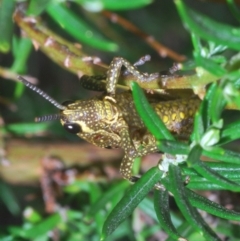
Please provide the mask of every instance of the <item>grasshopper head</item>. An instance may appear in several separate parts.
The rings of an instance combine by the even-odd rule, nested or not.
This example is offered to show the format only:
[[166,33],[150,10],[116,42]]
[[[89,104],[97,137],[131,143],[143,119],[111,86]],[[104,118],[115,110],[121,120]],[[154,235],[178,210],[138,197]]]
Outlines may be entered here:
[[93,108],[94,104],[89,101],[66,101],[62,104],[60,104],[55,100],[43,91],[34,85],[33,85],[25,79],[23,77],[19,76],[19,78],[26,86],[34,91],[40,95],[45,99],[47,100],[60,110],[60,113],[58,114],[47,115],[35,118],[35,121],[38,122],[50,121],[60,119],[61,123],[66,130],[71,133],[75,134],[79,134],[83,132],[89,132],[90,130],[85,123],[90,123],[94,122],[94,115],[96,110]]
[[91,143],[100,147],[106,148],[113,147],[118,147],[120,142],[120,137],[112,131],[112,125],[116,124],[118,116],[118,111],[115,105],[115,101],[110,97],[97,98],[88,100],[66,101],[62,104],[60,104],[44,92],[21,77],[18,78],[28,87],[39,94],[51,103],[60,110],[60,114],[54,114],[42,116],[35,119],[36,122],[40,122],[56,120],[60,120],[61,123],[65,130],[73,134],[75,134]]
[[93,99],[89,100],[66,101],[63,104],[66,108],[60,111],[60,121],[64,128],[64,129],[73,134],[76,134],[80,136],[84,133],[86,134],[90,134],[95,132],[97,128],[100,128],[100,120],[96,106],[96,101],[99,101],[96,99]]
[[113,126],[115,126],[118,118],[118,111],[113,100],[109,97],[102,97],[88,100],[80,100],[69,102],[65,102],[62,104],[66,107],[63,111],[61,109],[60,118],[61,123],[66,130],[71,133],[75,134],[89,142],[97,146],[104,148],[111,148],[118,147],[120,142],[120,138],[115,132],[114,134]]

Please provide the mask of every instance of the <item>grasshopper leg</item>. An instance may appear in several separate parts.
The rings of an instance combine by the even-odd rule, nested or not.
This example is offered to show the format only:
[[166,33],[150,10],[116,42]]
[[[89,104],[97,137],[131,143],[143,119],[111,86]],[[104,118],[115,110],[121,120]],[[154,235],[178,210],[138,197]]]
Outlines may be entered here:
[[[136,62],[132,65],[136,67],[139,66],[143,65],[147,62],[150,61],[151,57],[150,55],[146,55],[142,57],[136,61]],[[128,70],[127,69],[123,71],[122,74],[125,76],[130,74]]]
[[159,75],[159,73],[155,73],[151,74],[145,73],[140,72],[136,67],[129,62],[123,58],[119,57],[115,57],[110,64],[107,74],[106,83],[106,89],[108,94],[113,95],[115,94],[117,82],[121,73],[121,67],[123,66],[127,69],[128,73],[130,73],[136,78],[135,81],[138,82],[147,82],[157,78]]
[[[108,94],[114,95],[115,93],[117,82],[120,75],[127,75],[132,74],[136,79],[136,81],[150,81],[158,76],[158,73],[152,74],[143,73],[139,71],[136,67],[142,65],[146,62],[150,60],[150,57],[151,56],[147,55],[142,57],[136,62],[133,65],[126,60],[120,57],[118,57],[114,58],[109,67],[109,69],[107,73],[107,76],[103,75],[91,76],[83,75],[80,80],[80,84],[86,89],[96,91],[107,91]],[[121,72],[121,67],[123,66],[127,67],[125,71]]]
[[133,181],[137,178],[134,176],[132,176],[132,167],[134,162],[134,158],[143,156],[149,153],[157,152],[158,150],[159,149],[155,146],[157,145],[149,145],[145,146],[142,150],[136,150],[136,149],[129,135],[129,131],[128,128],[122,128],[120,131],[121,142],[121,146],[124,150],[125,154],[120,167],[120,172],[123,177],[124,178],[132,182],[135,182]]
[[120,170],[121,175],[126,179],[131,180],[131,173],[134,160],[135,157],[137,157],[137,153],[135,148],[129,135],[129,131],[128,128],[122,128],[119,133],[121,138],[121,146],[124,150],[125,154],[123,159],[121,163]]

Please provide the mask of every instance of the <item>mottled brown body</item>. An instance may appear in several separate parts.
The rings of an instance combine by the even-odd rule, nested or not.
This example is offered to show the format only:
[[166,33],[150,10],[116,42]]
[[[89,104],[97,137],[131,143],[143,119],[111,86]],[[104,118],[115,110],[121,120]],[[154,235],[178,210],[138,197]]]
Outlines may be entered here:
[[[127,72],[134,76],[134,82],[144,83],[152,81],[158,77],[159,73],[150,74],[141,72],[136,68],[136,64],[132,65],[123,58],[114,58],[110,65],[106,76],[83,76],[80,81],[82,85],[88,88],[104,92],[101,96],[87,100],[78,100],[70,102],[66,102],[61,105],[45,93],[21,77],[20,78],[25,85],[34,90],[54,105],[61,110],[60,114],[44,116],[36,119],[39,121],[45,121],[59,119],[64,128],[71,133],[75,134],[89,142],[97,146],[104,148],[122,148],[125,153],[121,166],[120,171],[123,177],[129,180],[132,180],[131,168],[136,157],[140,157],[149,153],[158,151],[155,138],[145,127],[136,110],[133,101],[131,91],[126,91],[122,93],[116,93],[116,86],[121,73],[121,67],[125,66]],[[192,129],[193,117],[200,103],[200,99],[186,99],[164,100],[158,95],[148,94],[148,99],[151,105],[170,131],[179,138],[183,138],[189,135]]]
[[[131,168],[133,163],[133,159],[147,154],[149,153],[158,151],[156,144],[156,140],[152,134],[146,129],[135,108],[132,97],[131,92],[124,92],[119,94],[115,94],[114,98],[104,95],[98,98],[87,100],[76,101],[66,106],[67,108],[60,113],[62,117],[61,122],[66,129],[69,130],[69,126],[74,129],[76,126],[76,130],[71,131],[89,142],[97,146],[104,148],[123,148],[125,152],[125,156],[121,165],[121,173],[125,178],[130,179],[131,175]],[[186,137],[192,129],[193,117],[201,101],[197,99],[185,100],[163,101],[156,97],[150,95],[149,99],[152,106],[161,119],[163,120],[169,130],[174,134],[180,137]]]
[[[155,137],[147,130],[135,109],[131,93],[127,92],[116,94],[116,88],[117,82],[121,74],[121,67],[125,66],[126,70],[135,77],[134,81],[142,83],[151,81],[159,76],[159,73],[148,74],[140,72],[135,66],[131,64],[123,58],[114,58],[105,77],[106,83],[106,92],[102,97],[86,101],[78,101],[66,106],[66,109],[61,112],[61,122],[66,129],[91,143],[100,147],[109,148],[123,148],[125,153],[124,157],[122,161],[120,171],[123,177],[132,181],[131,169],[135,158],[140,157],[149,153],[158,151]],[[166,125],[167,128],[174,134],[180,137],[185,137],[190,134],[192,129],[193,117],[200,103],[199,99],[182,99],[170,101],[164,101],[154,95],[149,95],[148,99],[153,108]],[[88,88],[91,87],[91,81],[94,85],[92,89],[97,90],[102,88],[102,83],[98,81],[105,78],[83,76],[82,82],[87,83]],[[100,83],[97,87],[96,88],[96,83]]]

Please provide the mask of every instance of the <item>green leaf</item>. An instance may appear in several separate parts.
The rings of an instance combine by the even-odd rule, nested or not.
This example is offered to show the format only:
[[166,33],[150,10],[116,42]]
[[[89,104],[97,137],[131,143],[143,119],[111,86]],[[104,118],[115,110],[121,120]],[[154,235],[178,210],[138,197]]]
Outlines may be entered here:
[[228,71],[227,75],[226,76],[230,81],[234,83],[236,81],[238,84],[235,85],[235,87],[239,88],[239,83],[240,69],[239,71],[240,63],[240,54],[238,51],[238,53],[234,55],[230,58],[226,64],[226,68]]
[[234,108],[239,110],[240,108],[240,99],[239,88],[234,85],[234,83],[230,83],[230,81],[226,78],[220,83],[222,84],[222,88],[223,96],[225,100],[225,102],[229,103],[231,107],[231,105],[235,106]]
[[96,202],[96,200],[97,200],[101,197],[102,193],[100,186],[93,182],[90,182],[89,185],[91,191],[89,192],[90,200],[91,204]]
[[[202,114],[201,116],[201,112],[203,112],[203,107],[205,111],[205,109],[207,109],[202,106],[207,102],[205,101],[204,103],[204,99],[201,103],[199,110],[195,113],[193,126],[193,130],[192,137],[191,139],[195,141],[197,143],[199,143],[201,139],[204,132],[204,128],[206,128],[203,126],[208,125],[204,123],[204,120]],[[206,118],[206,115],[205,116]]]
[[208,71],[209,72],[215,75],[220,77],[227,73],[227,71],[219,65],[219,64],[212,60],[198,55],[199,56],[194,56],[196,60],[197,65],[202,67]]
[[228,190],[235,191],[240,191],[240,185],[237,183],[226,178],[204,164],[204,162],[199,160],[193,165],[192,166],[196,171],[208,180]]
[[156,211],[155,213],[154,206],[152,200],[152,198],[151,197],[147,197],[143,199],[142,202],[139,203],[138,208],[139,208],[150,217],[157,222],[158,220],[157,216],[156,215]]
[[177,231],[172,222],[170,214],[169,203],[169,195],[167,190],[159,190],[155,189],[154,192],[154,206],[159,222],[161,226],[168,235],[172,238],[176,240],[180,239],[181,237],[183,241],[184,240],[178,232]]
[[25,220],[26,220],[31,223],[34,224],[32,223],[37,223],[41,221],[42,219],[41,215],[35,210],[31,207],[26,207],[24,211],[24,216]]
[[168,153],[172,155],[180,154],[183,155],[187,155],[189,153],[190,149],[188,145],[182,142],[177,141],[163,140],[159,140],[157,143],[158,149],[163,152],[166,153]]
[[11,46],[12,37],[13,31],[13,24],[12,17],[15,6],[15,1],[13,0],[2,0],[0,3],[0,46],[0,52],[6,53],[10,50]]
[[209,108],[208,112],[210,115],[211,120],[213,124],[214,125],[215,125],[220,122],[219,121],[221,117],[222,111],[223,111],[225,107],[227,102],[226,101],[223,97],[223,92],[221,88],[215,83],[211,85],[212,89],[209,95],[208,94],[209,105],[208,109]]
[[170,140],[174,140],[174,138],[167,128],[163,122],[155,112],[149,103],[142,90],[136,82],[132,82],[131,85],[133,93],[133,97],[135,106],[138,112],[144,123],[149,130],[158,140],[165,139]]
[[140,8],[145,6],[148,5],[154,1],[152,0],[130,0],[132,1],[124,0],[119,1],[113,0],[103,0],[104,8],[111,10],[127,10],[131,9]]
[[[91,191],[89,192],[90,200],[91,204],[95,202],[96,200],[100,198],[103,193],[100,187],[97,183],[91,182],[90,185],[90,189]],[[103,220],[105,217],[105,215],[101,212],[96,212],[94,216],[94,221],[96,225],[97,229],[98,230],[96,230],[100,237],[101,234],[101,231]]]
[[32,43],[30,39],[26,38],[22,38],[18,39],[15,37],[14,38],[13,45],[13,49],[14,61],[11,67],[11,70],[14,72],[21,74],[25,72],[26,70],[27,61],[32,50]]
[[235,121],[237,122],[234,122],[224,127],[222,131],[221,132],[221,144],[223,144],[236,140],[240,138],[240,121]]
[[36,16],[41,14],[46,8],[47,6],[52,0],[31,0],[29,5],[28,8],[27,13],[28,15],[32,15]]
[[193,177],[192,176],[191,181],[188,185],[188,188],[196,190],[204,190],[202,191],[210,190],[208,191],[217,190],[224,190],[226,189],[221,186],[216,184],[211,181],[209,181],[205,178],[201,177],[203,178],[197,177]]
[[16,240],[14,236],[10,235],[9,236],[1,237],[1,240],[4,241],[15,241]]
[[213,128],[209,128],[204,134],[200,142],[200,144],[204,149],[208,149],[208,148],[213,146],[217,144],[219,142],[220,138],[220,130],[216,128],[212,127]]
[[33,238],[43,235],[50,231],[58,225],[61,221],[61,216],[57,213],[47,218],[43,221],[29,229],[24,231],[23,236],[26,238],[34,239]]
[[106,51],[110,51],[114,52],[117,51],[118,47],[115,43],[108,41],[101,37],[89,26],[78,16],[68,9],[61,4],[57,3],[53,3],[48,5],[47,9],[47,13],[68,33],[72,36],[74,37],[81,42],[98,49]]
[[[215,94],[216,90],[218,87],[217,83],[216,82],[212,83],[207,92],[204,98],[204,104],[203,108],[206,108],[202,110],[201,115],[203,116],[204,120],[205,131],[209,128],[211,120],[212,114],[212,112],[211,114],[213,104],[211,103],[212,99]],[[217,112],[221,112],[218,110],[214,110]],[[219,117],[219,113],[218,114]]]
[[218,147],[215,147],[211,148],[211,151],[203,150],[203,155],[212,159],[222,161],[224,162],[236,164],[240,165],[240,153],[229,150],[222,148]]
[[119,202],[112,211],[107,218],[103,226],[101,240],[103,240],[113,232],[134,210],[137,206],[154,186],[157,182],[161,179],[162,173],[158,168],[159,167],[153,167],[140,178],[125,195]]
[[0,197],[3,202],[6,206],[9,211],[14,215],[16,215],[20,213],[20,207],[13,192],[8,184],[1,181],[0,184]]
[[240,21],[240,12],[236,5],[234,0],[227,0],[228,7],[229,7],[234,17],[239,21]]
[[192,10],[185,6],[185,5],[182,0],[175,0],[175,4],[184,24],[189,31],[194,33],[204,39],[210,41],[212,41],[218,44],[228,46],[228,47],[236,50],[240,50],[240,44],[239,46],[240,38],[240,29],[232,26],[215,21],[204,15]]
[[11,132],[17,135],[30,135],[37,134],[45,131],[53,124],[45,122],[40,122],[42,123],[25,123],[11,124],[7,125],[2,129],[6,132]]
[[[226,178],[233,180],[234,179],[240,179],[240,165],[232,164],[233,163],[215,162],[211,162],[207,161],[209,162],[205,162],[205,166],[206,165],[210,168]],[[181,165],[183,171],[185,176],[190,176],[190,177],[192,181],[192,177],[196,177],[202,178],[202,176],[197,173],[194,169]]]
[[199,109],[196,113],[194,119],[194,128],[193,137],[196,142],[199,143],[205,131],[209,128],[210,124],[211,116],[209,105],[209,103],[211,100],[212,93],[216,87],[216,83],[213,83],[209,88],[205,96],[200,105]]
[[133,9],[143,7],[153,2],[151,1],[153,0],[130,0],[132,1],[126,0],[117,1],[115,0],[91,0],[93,1],[85,0],[74,0],[74,1],[79,3],[84,6],[83,7],[89,11],[94,11],[92,12],[100,11],[104,9],[113,10],[111,11],[126,10]]
[[196,145],[193,147],[192,148],[187,158],[187,161],[186,161],[189,167],[193,167],[196,163],[198,163],[199,160],[201,156],[202,152],[202,147],[200,145]]
[[185,186],[184,186],[181,174],[181,171],[179,166],[170,165],[169,168],[169,174],[170,180],[172,187],[172,192],[174,196],[176,202],[178,206],[182,213],[189,223],[191,225],[199,232],[204,236],[206,240],[211,241],[220,241],[220,240],[217,236],[210,228],[205,222],[201,216],[198,212],[191,204],[188,197]]
[[[187,191],[187,195],[191,204],[195,207],[205,211],[216,216],[227,219],[239,221],[240,217],[240,213],[237,212],[232,210],[229,210],[222,206],[221,205],[209,200],[206,198],[192,191],[187,188],[186,191]],[[171,184],[171,179],[170,181],[169,177],[166,177],[162,179],[161,182],[172,194],[173,192],[173,188]],[[190,182],[187,186],[187,187],[191,184],[191,180],[190,178]]]
[[117,195],[117,194],[122,192],[123,193],[125,189],[129,186],[129,182],[125,181],[118,183],[105,192],[104,193],[96,202],[91,205],[91,209],[89,211],[88,215],[91,216],[98,212],[100,210],[104,208],[109,201],[110,200],[111,200],[113,196]]
[[200,40],[193,32],[191,35],[194,48],[195,49],[193,53],[195,60],[198,66],[200,66],[209,72],[217,76],[223,76],[227,71],[222,67],[217,62],[212,59],[210,54],[212,54],[207,51],[208,50],[204,51],[206,49],[201,45]]
[[240,213],[233,210],[229,210],[222,206],[221,205],[209,200],[206,198],[190,190],[187,190],[187,193],[189,197],[191,204],[197,208],[202,210],[206,211],[206,212],[219,217],[222,218],[231,220],[240,221]]
[[[204,99],[201,103],[199,110],[195,115],[194,124],[193,140],[198,143],[201,143],[204,148],[204,146],[208,147],[213,145],[217,143],[220,139],[220,129],[222,128],[223,122],[220,118],[223,110],[226,104],[226,100],[222,96],[222,91],[220,87],[219,87],[217,83],[213,83],[209,88],[207,93],[204,98]],[[209,124],[212,123],[212,126]]]
[[[14,61],[10,69],[14,72],[21,74],[22,73],[26,72],[27,61],[32,49],[32,43],[30,39],[26,38],[21,38],[18,42],[14,37],[13,48]],[[22,83],[18,82],[17,82],[15,87],[14,94],[14,98],[16,99],[22,96],[25,87]]]
[[200,66],[209,72],[215,75],[220,77],[227,73],[227,71],[219,65],[219,64],[212,60],[207,58],[205,58],[195,52],[194,55],[194,57],[198,66]]

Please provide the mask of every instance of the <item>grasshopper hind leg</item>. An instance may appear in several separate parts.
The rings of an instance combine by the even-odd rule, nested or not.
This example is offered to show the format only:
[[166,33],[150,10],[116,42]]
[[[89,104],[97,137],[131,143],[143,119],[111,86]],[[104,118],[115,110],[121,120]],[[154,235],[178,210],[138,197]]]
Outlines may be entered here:
[[138,177],[132,176],[132,169],[135,158],[144,156],[145,155],[151,153],[157,152],[159,151],[155,143],[150,143],[145,146],[142,147],[144,148],[134,146],[134,145],[129,135],[128,129],[127,128],[123,128],[120,132],[121,140],[121,145],[124,150],[125,154],[120,167],[120,172],[123,177],[131,182],[135,182],[136,181],[133,181],[138,179]]

